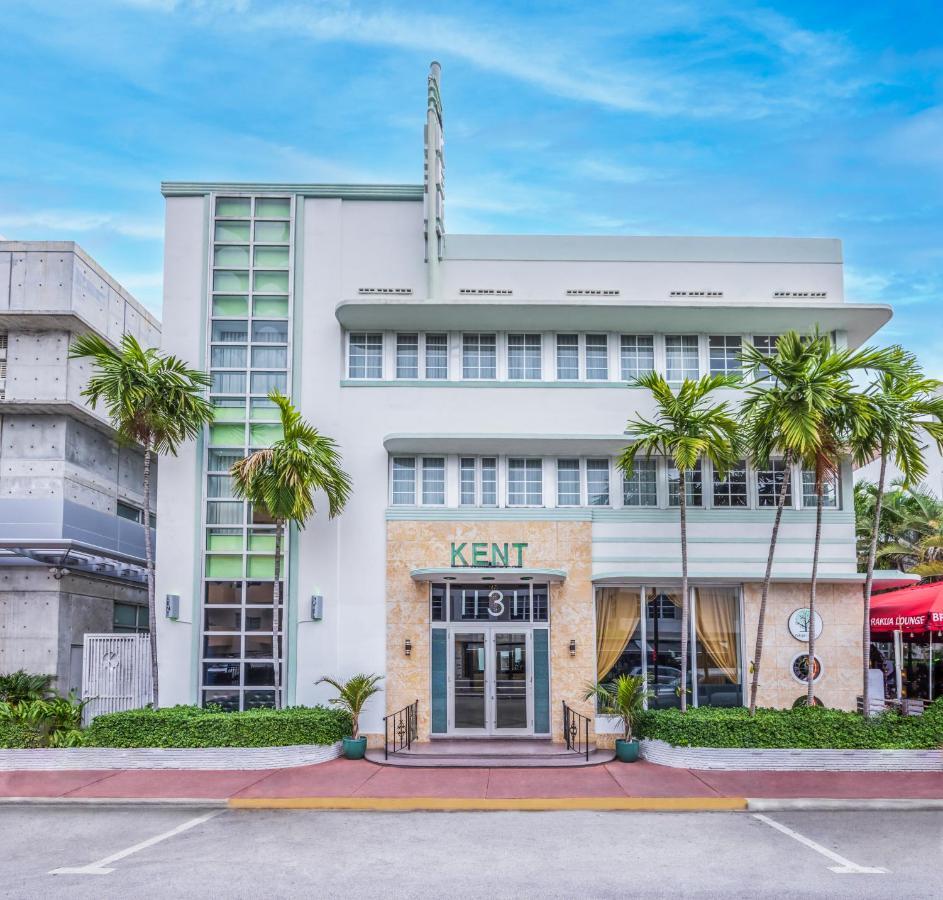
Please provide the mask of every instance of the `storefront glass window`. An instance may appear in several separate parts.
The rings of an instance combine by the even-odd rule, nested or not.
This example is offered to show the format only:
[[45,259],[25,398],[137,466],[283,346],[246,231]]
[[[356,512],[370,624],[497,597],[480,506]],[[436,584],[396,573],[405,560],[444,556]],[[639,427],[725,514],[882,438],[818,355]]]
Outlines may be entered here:
[[609,683],[624,674],[637,676],[642,674],[642,653],[643,643],[640,613],[640,591],[638,587],[607,587],[598,590],[596,596],[597,674],[598,682]]
[[504,584],[453,584],[447,585],[432,585],[430,593],[430,620],[434,622],[547,622],[549,618],[549,590],[547,584],[535,585],[528,583]]
[[740,643],[739,594],[736,588],[699,586],[694,589],[696,620],[696,646],[695,665],[698,705],[727,706],[742,706]]

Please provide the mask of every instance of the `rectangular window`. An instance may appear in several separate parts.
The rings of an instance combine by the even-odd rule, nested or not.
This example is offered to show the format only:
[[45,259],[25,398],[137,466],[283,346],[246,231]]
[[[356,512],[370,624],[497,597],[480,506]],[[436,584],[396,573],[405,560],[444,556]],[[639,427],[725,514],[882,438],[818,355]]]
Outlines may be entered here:
[[670,335],[665,337],[666,355],[666,379],[671,382],[678,382],[687,379],[696,380],[699,376],[698,347],[698,337],[693,335]]
[[496,336],[492,334],[463,334],[463,379],[494,379],[496,375]]
[[445,505],[445,459],[441,457],[428,457],[422,459],[422,504],[427,505]]
[[392,505],[414,505],[416,501],[416,462],[414,458],[408,457],[394,457],[392,464]]
[[[703,506],[703,498],[702,467],[699,460],[694,468],[686,471],[685,475],[686,491],[686,501],[688,506]],[[680,496],[679,487],[680,481],[678,469],[669,464],[668,472],[669,506],[680,506]]]
[[117,501],[117,507],[116,511],[118,517],[140,524],[143,517],[143,510],[139,508],[121,501]]
[[149,629],[147,606],[119,602],[115,602],[113,610],[113,633],[148,633]]
[[448,379],[448,334],[425,334],[425,378],[430,379]]
[[509,459],[508,464],[508,505],[513,506],[542,506],[542,461],[538,459]]
[[419,334],[396,334],[396,378],[411,379],[419,377]]
[[604,334],[594,334],[585,336],[586,370],[586,379],[591,380],[608,380],[608,336]]
[[[255,319],[252,324],[252,343],[287,343],[288,333],[288,322],[276,320],[261,320]],[[379,338],[382,344],[382,335],[370,336]]]
[[[754,335],[752,338],[752,344],[756,349],[766,356],[772,356],[776,351],[778,339],[778,335]],[[768,379],[770,376],[769,370],[764,366],[760,366],[756,377],[762,379]]]
[[460,504],[464,506],[474,506],[476,503],[476,459],[472,457],[460,459]]
[[[805,508],[815,509],[817,505],[817,496],[814,471],[803,469],[802,474],[802,503]],[[838,508],[839,478],[835,477],[826,477],[822,486],[822,508]]]
[[382,378],[383,360],[383,334],[351,333],[349,339],[349,377],[360,379],[370,378],[377,379]]
[[626,381],[635,379],[654,370],[654,336],[642,335],[621,335],[621,378]]
[[636,459],[634,464],[631,478],[623,474],[623,501],[625,507],[653,507],[658,505],[657,488],[657,464],[655,459]]
[[760,507],[775,507],[778,503],[778,497],[787,474],[789,474],[785,503],[788,507],[792,502],[792,485],[791,472],[787,472],[783,459],[773,459],[762,468],[757,471],[758,503]]
[[579,340],[577,334],[559,334],[556,339],[556,376],[558,380],[577,380],[579,376]]
[[593,506],[606,506],[610,504],[609,481],[609,459],[590,459],[586,461],[587,479],[587,487],[588,505]]
[[540,380],[542,371],[541,361],[542,351],[542,340],[540,334],[509,334],[507,338],[508,346],[508,379]]
[[581,501],[580,470],[580,463],[578,459],[558,459],[557,464],[557,506],[579,506]]
[[730,375],[741,375],[742,367],[740,359],[741,349],[741,338],[737,336],[709,336],[709,362],[711,374]]
[[727,472],[725,478],[721,479],[715,469],[713,473],[713,506],[727,508],[733,507],[742,508],[747,507],[748,503],[746,462],[741,460]]
[[481,506],[497,506],[497,459],[494,457],[485,457],[480,460],[481,466]]

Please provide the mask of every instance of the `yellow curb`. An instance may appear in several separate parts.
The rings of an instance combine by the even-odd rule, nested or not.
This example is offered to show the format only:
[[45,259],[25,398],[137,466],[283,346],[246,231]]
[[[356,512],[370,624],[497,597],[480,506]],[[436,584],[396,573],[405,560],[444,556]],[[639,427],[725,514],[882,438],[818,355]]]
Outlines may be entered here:
[[228,804],[231,809],[309,809],[332,810],[411,811],[544,811],[567,810],[623,811],[741,811],[747,809],[747,799],[738,797],[579,797],[555,798],[449,798],[427,797],[290,797],[286,798],[230,798]]

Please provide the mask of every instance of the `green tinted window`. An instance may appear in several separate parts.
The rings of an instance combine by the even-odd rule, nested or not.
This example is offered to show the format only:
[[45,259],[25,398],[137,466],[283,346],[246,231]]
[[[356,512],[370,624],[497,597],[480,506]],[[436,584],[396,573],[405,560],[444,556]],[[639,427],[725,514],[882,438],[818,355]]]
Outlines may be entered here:
[[256,198],[255,215],[258,218],[278,218],[287,219],[290,215],[290,200],[286,198],[270,198],[260,197]]
[[223,217],[250,217],[250,198],[233,198],[219,197],[216,201],[216,215]]
[[289,241],[290,226],[289,222],[255,222],[255,240],[258,242],[285,242]]
[[233,295],[218,295],[213,297],[212,311],[214,316],[243,316],[248,314],[248,298],[245,296]]
[[250,226],[248,222],[219,221],[215,227],[215,240],[222,242],[248,242],[250,234]]

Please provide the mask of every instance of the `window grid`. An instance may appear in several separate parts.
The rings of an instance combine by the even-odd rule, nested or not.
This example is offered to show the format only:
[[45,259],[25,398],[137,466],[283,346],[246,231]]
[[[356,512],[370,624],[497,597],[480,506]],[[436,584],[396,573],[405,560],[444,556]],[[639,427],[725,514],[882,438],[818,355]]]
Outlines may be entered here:
[[792,477],[791,466],[787,469],[782,458],[772,460],[756,471],[758,506],[763,507],[773,507],[777,505],[784,478],[788,476],[788,484],[785,501],[786,506],[792,505]]
[[727,472],[722,480],[715,469],[712,478],[712,502],[715,507],[730,508],[744,508],[748,506],[748,488],[746,462],[741,460]]
[[448,334],[424,334],[425,375],[426,379],[448,379]]
[[742,349],[742,342],[740,336],[709,336],[709,366],[711,374],[730,375],[740,375],[742,371],[740,356]]
[[658,505],[657,476],[657,463],[655,459],[636,459],[633,466],[632,477],[623,474],[623,505],[629,507],[654,507]]
[[462,335],[463,343],[463,378],[472,380],[491,379],[496,378],[496,334],[475,333],[471,334],[466,333]]
[[419,336],[416,332],[411,334],[396,334],[396,377],[402,379],[415,379],[419,377]]
[[654,337],[650,335],[621,335],[620,343],[621,365],[621,378],[626,381],[636,379],[654,370]]
[[586,334],[585,338],[586,380],[608,380],[608,334]]
[[542,459],[508,459],[508,506],[542,506]]
[[581,506],[580,459],[558,459],[557,464],[557,506]]
[[[754,347],[766,356],[770,356],[775,353],[778,340],[778,335],[754,335],[751,341]],[[756,375],[757,378],[765,380],[770,378],[770,373],[768,369],[764,364],[758,367]]]
[[542,376],[542,338],[540,334],[508,334],[507,339],[508,371],[508,378],[512,380],[540,380]]
[[421,489],[423,505],[445,505],[445,459],[441,457],[423,457],[422,462],[422,482]]
[[391,499],[392,505],[416,505],[416,459],[411,457],[394,457],[392,461],[391,484]]
[[558,380],[578,380],[580,375],[579,360],[579,336],[575,334],[557,334],[556,339],[556,376]]
[[497,506],[497,457],[461,457],[459,461],[459,506],[472,506],[493,507]]
[[699,341],[697,335],[666,335],[665,340],[666,362],[666,379],[670,382],[680,382],[687,378],[695,381],[699,376]]
[[[815,509],[818,501],[815,483],[815,471],[802,469],[802,501],[803,507]],[[824,478],[822,501],[822,508],[837,508],[838,502],[840,479],[836,476]]]
[[609,485],[610,475],[610,464],[608,459],[588,459],[586,463],[587,481],[587,502],[589,506],[608,506],[610,502],[610,489]]
[[379,333],[354,332],[349,335],[349,363],[348,376],[352,379],[381,379],[383,375],[383,335]]
[[[702,462],[699,460],[694,467],[685,473],[686,496],[687,506],[693,507],[703,506]],[[669,506],[676,507],[680,505],[680,492],[679,488],[680,482],[679,471],[672,465],[668,465],[668,492]]]
[[[256,600],[260,591],[269,593],[269,610],[274,573],[274,526],[265,512],[233,497],[229,468],[253,449],[269,445],[281,435],[276,409],[266,396],[273,387],[287,393],[290,364],[289,322],[292,292],[293,240],[293,202],[290,197],[213,197],[214,214],[211,230],[209,326],[207,353],[213,383],[209,393],[216,412],[216,422],[208,428],[204,512],[204,585],[234,584],[234,608],[242,609],[244,591]],[[264,634],[246,635],[257,616],[232,613],[229,623],[239,628],[228,634],[215,626],[204,605],[201,615],[201,700],[234,709],[274,705],[274,647]],[[218,657],[220,635],[229,639],[225,661]],[[287,551],[281,563],[287,572]]]

